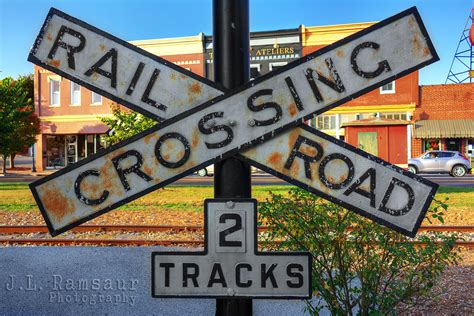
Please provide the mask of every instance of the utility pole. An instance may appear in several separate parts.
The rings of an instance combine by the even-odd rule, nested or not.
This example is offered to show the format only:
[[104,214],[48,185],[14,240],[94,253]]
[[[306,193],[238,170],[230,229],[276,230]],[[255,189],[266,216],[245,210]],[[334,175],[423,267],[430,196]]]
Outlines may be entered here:
[[[226,88],[230,89],[238,87],[249,81],[250,62],[249,55],[250,36],[249,31],[249,0],[213,0],[213,47],[214,81]],[[215,198],[251,198],[251,187],[250,166],[233,157],[232,157],[215,164],[214,192]],[[252,299],[216,299],[216,315],[252,315]]]

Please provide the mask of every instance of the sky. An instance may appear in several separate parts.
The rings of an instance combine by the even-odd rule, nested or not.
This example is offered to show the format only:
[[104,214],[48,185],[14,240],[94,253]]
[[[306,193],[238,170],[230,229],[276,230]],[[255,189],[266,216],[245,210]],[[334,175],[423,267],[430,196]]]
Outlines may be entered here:
[[[0,0],[0,79],[9,76],[15,77],[33,72],[33,65],[27,61],[28,52],[36,37],[50,8],[54,7],[103,30],[127,41],[196,35],[201,32],[212,36],[212,0]],[[440,58],[438,62],[426,67],[420,71],[420,84],[444,84],[462,32],[473,5],[474,0],[313,0],[250,0],[250,31],[263,31],[296,28],[300,25],[310,26],[379,21],[413,6],[417,7]]]

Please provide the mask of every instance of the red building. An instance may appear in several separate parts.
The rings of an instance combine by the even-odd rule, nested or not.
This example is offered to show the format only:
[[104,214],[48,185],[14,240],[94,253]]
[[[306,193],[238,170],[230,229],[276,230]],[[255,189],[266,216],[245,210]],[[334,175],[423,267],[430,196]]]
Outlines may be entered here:
[[428,150],[436,149],[445,150],[454,150],[468,155],[472,157],[474,144],[474,83],[467,83],[463,84],[453,84],[420,86],[420,97],[419,106],[415,109],[413,136],[412,142],[413,156],[417,156]]
[[407,145],[410,141],[410,136],[408,132],[409,121],[380,118],[377,117],[344,123],[345,131],[345,141],[350,144],[391,163],[403,167],[407,167],[408,154],[407,151],[408,147]]

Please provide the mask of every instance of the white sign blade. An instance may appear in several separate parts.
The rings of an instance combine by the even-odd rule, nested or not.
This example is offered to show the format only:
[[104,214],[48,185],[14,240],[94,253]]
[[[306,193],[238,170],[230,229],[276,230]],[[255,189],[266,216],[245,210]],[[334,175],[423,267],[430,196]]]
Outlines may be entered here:
[[262,252],[258,250],[257,239],[257,201],[252,199],[234,199],[230,200],[216,199],[207,199],[205,203],[204,215],[206,219],[204,251],[170,251],[154,252],[152,256],[152,297],[215,297],[280,298],[292,299],[299,298],[311,298],[312,294],[311,283],[311,254],[306,252]]
[[[228,96],[219,97],[175,117],[153,128],[62,170],[31,185],[32,191],[52,234],[56,235],[160,187],[164,186],[213,162],[220,160],[246,148],[263,142],[313,116],[345,102],[368,91],[437,60],[437,56],[422,25],[416,9],[410,9],[299,60],[273,73],[251,82]],[[50,199],[54,191],[55,198]]]
[[161,121],[167,119],[223,94],[212,81],[203,78],[174,64],[109,34],[52,7],[29,55],[28,60],[44,68],[54,72],[106,97],[143,114]]
[[305,125],[301,125],[290,132],[281,134],[258,146],[242,152],[239,156],[256,167],[327,199],[408,236],[414,237],[436,192],[438,185],[406,171],[352,146]]

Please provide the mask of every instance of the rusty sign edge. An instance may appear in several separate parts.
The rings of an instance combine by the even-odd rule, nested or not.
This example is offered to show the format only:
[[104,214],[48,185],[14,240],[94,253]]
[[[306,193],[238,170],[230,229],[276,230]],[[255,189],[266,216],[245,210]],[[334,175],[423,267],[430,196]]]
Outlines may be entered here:
[[51,71],[86,88],[112,100],[159,122],[167,120],[159,115],[154,114],[139,106],[131,102],[116,96],[85,81],[77,78],[60,69],[43,62],[34,55],[44,38],[44,33],[48,25],[49,20],[55,15],[80,26],[90,31],[100,35],[129,49],[139,54],[147,57],[166,67],[168,67],[178,72],[202,83],[221,92],[225,93],[229,90],[204,77],[202,77],[190,71],[134,45],[100,29],[86,22],[69,15],[61,10],[51,7],[45,19],[30,51],[27,60],[43,68]]
[[263,81],[267,80],[283,72],[293,68],[320,55],[376,30],[396,20],[413,13],[430,49],[433,49],[431,58],[415,66],[400,72],[385,79],[358,91],[305,116],[281,126],[261,136],[246,143],[239,147],[235,147],[229,150],[224,154],[208,160],[173,177],[128,197],[123,200],[113,204],[55,231],[50,224],[48,227],[52,236],[58,235],[91,219],[95,218],[128,202],[169,184],[201,168],[231,156],[240,151],[251,147],[257,145],[274,136],[293,127],[298,126],[305,121],[317,115],[342,104],[365,93],[436,61],[439,59],[429,37],[424,28],[416,7],[413,7],[388,18],[370,27],[345,38],[299,59],[273,72],[269,73],[225,94],[216,97],[202,104],[181,113],[131,137],[108,148],[99,153],[94,154],[82,160],[34,182],[30,183],[30,190],[35,191],[33,194],[43,216],[48,224],[47,215],[37,193],[35,187],[88,163],[149,134],[155,132],[197,112],[201,111],[213,105]]
[[404,229],[378,217],[362,209],[352,205],[328,194],[314,188],[289,176],[279,172],[265,165],[246,157],[240,153],[236,155],[237,158],[254,166],[285,181],[323,198],[339,205],[377,223],[392,229],[400,233],[410,237],[415,237],[418,230],[434,197],[439,185],[418,175],[409,172],[376,156],[373,155],[324,133],[305,124],[301,124],[299,127],[313,134],[357,154],[369,159],[382,166],[390,168],[402,175],[410,178],[431,188],[430,192],[424,202],[422,208],[412,231]]
[[151,264],[152,268],[151,273],[151,295],[155,298],[214,298],[229,298],[229,296],[183,295],[155,295],[153,291],[155,278],[155,266],[154,257],[160,255],[167,255],[172,256],[176,255],[180,256],[185,255],[204,255],[208,254],[208,222],[207,218],[208,206],[209,203],[230,201],[237,202],[253,202],[254,212],[254,218],[253,222],[254,226],[254,255],[259,256],[306,256],[308,259],[308,270],[309,274],[308,279],[308,296],[232,296],[235,298],[246,298],[269,299],[296,299],[294,298],[309,299],[312,297],[312,280],[311,276],[312,266],[311,254],[309,252],[301,251],[286,252],[280,251],[270,251],[266,252],[262,251],[258,251],[258,232],[257,228],[258,210],[257,206],[258,202],[255,198],[210,198],[204,200],[204,251],[153,251],[151,257]]

